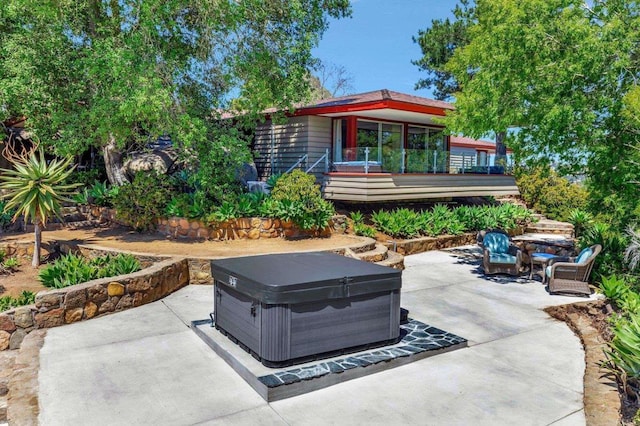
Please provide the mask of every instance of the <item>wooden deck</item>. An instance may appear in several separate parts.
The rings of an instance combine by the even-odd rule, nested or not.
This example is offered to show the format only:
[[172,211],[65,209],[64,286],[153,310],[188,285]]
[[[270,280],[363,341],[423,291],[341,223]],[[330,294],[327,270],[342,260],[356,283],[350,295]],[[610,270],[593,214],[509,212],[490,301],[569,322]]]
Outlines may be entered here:
[[420,174],[358,173],[327,173],[325,177],[323,192],[325,198],[329,200],[363,202],[397,201],[482,196],[495,196],[518,195],[519,191],[517,187],[513,176],[505,175],[463,174]]

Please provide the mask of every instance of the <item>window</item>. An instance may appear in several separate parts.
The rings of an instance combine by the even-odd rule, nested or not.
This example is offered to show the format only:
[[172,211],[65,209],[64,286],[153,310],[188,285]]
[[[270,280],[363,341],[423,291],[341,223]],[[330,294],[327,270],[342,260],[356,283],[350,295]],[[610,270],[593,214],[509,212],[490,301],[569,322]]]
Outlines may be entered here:
[[[356,142],[357,152],[356,159],[363,162],[367,157],[369,161],[376,161],[381,164],[383,170],[389,172],[401,172],[403,139],[402,135],[403,129],[401,124],[384,123],[365,120],[357,120],[357,138]],[[368,149],[368,157],[365,151]]]
[[418,126],[408,126],[408,133],[406,160],[406,171],[410,173],[423,173],[446,172],[448,163],[448,155],[446,143],[446,139],[442,130]]
[[[347,120],[343,119],[335,119],[334,122],[334,161],[339,162],[343,161],[343,146],[345,145],[347,138]],[[345,154],[345,159],[349,159],[349,156]]]

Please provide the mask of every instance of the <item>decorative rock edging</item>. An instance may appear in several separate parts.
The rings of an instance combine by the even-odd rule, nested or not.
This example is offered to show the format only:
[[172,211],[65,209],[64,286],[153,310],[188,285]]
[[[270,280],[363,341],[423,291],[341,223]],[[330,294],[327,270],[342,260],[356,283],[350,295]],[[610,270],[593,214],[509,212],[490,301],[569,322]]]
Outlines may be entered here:
[[25,336],[34,330],[50,328],[120,311],[152,302],[169,294],[189,283],[189,267],[187,259],[170,259],[155,264],[145,269],[131,274],[95,280],[61,289],[57,289],[39,292],[36,296],[35,304],[13,308],[0,314],[0,350],[15,349],[20,347]]
[[475,244],[477,237],[475,233],[467,233],[456,236],[450,235],[445,235],[437,237],[423,237],[412,239],[396,241],[387,241],[383,243],[390,249],[404,256],[435,250],[439,250],[449,248],[466,245]]
[[44,338],[46,334],[46,330],[36,330],[28,335],[24,340],[23,344],[16,358],[14,369],[8,384],[8,395],[7,418],[9,424],[16,425],[36,425],[39,413],[38,392],[39,388],[38,383],[38,375],[40,363],[40,350],[44,343]]
[[[584,394],[585,415],[587,424],[600,425],[620,425],[621,402],[615,381],[602,366],[607,359],[604,351],[607,347],[607,343],[603,340],[598,331],[594,328],[589,320],[575,313],[568,313],[564,315],[558,315],[557,310],[562,306],[544,309],[547,313],[558,320],[566,322],[573,331],[581,340],[585,353]],[[577,305],[593,306],[593,302],[577,303]]]

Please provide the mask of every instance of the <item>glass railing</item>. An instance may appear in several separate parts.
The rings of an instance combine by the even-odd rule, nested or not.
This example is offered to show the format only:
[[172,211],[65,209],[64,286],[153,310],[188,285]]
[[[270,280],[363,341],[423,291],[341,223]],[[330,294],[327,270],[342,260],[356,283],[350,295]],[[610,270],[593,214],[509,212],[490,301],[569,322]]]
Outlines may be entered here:
[[417,149],[414,150],[410,149],[405,151],[405,173],[444,173],[448,172],[449,160],[449,153],[444,151],[429,151]]
[[381,151],[378,147],[362,147],[342,149],[342,161],[334,162],[331,170],[339,172],[360,173],[392,173],[397,174],[408,173],[434,174],[439,173],[504,174],[506,168],[500,165],[477,165],[476,156],[467,156],[455,155],[451,156],[449,152],[443,151],[430,151],[421,149],[396,150],[384,147]]

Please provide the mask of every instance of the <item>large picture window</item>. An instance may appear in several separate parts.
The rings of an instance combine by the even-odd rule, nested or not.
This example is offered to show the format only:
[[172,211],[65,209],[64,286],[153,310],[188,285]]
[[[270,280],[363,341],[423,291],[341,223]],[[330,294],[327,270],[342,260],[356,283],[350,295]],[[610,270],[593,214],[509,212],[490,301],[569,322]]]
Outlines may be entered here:
[[405,171],[411,173],[428,173],[447,172],[449,159],[445,136],[443,130],[419,126],[408,126],[407,133],[407,149]]
[[368,147],[368,160],[378,162],[384,171],[397,173],[401,171],[401,159],[403,144],[403,129],[401,124],[388,123],[365,120],[357,120],[356,160],[363,161],[367,158],[366,151]]

